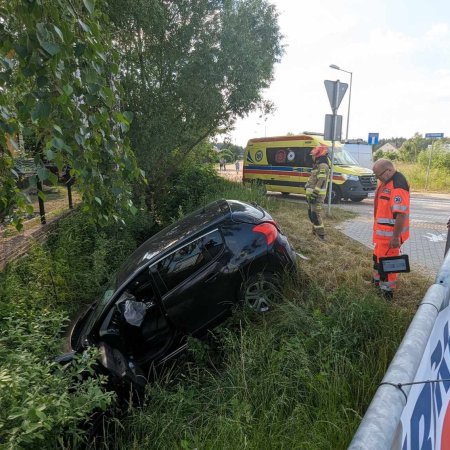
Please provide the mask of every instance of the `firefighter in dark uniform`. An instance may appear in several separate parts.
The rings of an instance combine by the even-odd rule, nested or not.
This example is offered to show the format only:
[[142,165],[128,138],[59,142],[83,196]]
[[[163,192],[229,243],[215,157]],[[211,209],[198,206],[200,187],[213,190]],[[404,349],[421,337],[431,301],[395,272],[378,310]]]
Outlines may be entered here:
[[306,197],[308,205],[308,215],[313,227],[313,233],[323,240],[325,239],[325,233],[322,215],[323,205],[327,190],[327,186],[330,170],[328,156],[328,147],[324,145],[319,145],[311,150],[310,154],[313,160],[313,166],[311,174],[305,187],[306,189]]

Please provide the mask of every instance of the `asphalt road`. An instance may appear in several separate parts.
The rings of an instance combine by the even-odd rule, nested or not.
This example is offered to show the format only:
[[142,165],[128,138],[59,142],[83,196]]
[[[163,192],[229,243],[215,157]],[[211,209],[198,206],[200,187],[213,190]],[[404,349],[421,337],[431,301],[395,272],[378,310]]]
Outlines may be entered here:
[[[446,224],[450,217],[450,194],[411,193],[410,224],[410,239],[402,246],[402,253],[408,253],[412,269],[423,271],[432,276],[436,275],[443,261],[447,234]],[[359,214],[355,218],[344,222],[336,227],[348,236],[372,249],[372,242],[373,199],[366,199],[359,203],[345,202],[338,205],[332,205],[331,208],[341,208]],[[289,201],[305,201],[304,196],[296,195],[289,195]],[[282,194],[271,193],[269,194],[280,198]]]

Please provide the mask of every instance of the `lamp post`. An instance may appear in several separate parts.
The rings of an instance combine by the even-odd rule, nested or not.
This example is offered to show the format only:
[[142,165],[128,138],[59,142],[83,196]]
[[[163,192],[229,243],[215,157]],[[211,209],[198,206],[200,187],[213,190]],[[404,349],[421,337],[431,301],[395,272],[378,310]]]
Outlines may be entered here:
[[349,92],[348,111],[347,117],[346,134],[346,141],[348,141],[349,119],[350,117],[351,93],[352,85],[352,72],[350,71],[345,70],[336,65],[333,64],[328,67],[350,74]]

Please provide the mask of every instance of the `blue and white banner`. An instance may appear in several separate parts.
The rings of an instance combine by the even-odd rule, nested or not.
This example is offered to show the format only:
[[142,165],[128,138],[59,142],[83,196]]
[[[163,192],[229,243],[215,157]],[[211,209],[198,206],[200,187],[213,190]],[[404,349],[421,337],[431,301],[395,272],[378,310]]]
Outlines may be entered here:
[[439,313],[428,342],[414,381],[423,383],[416,384],[411,387],[407,402],[401,417],[401,422],[394,447],[398,450],[450,450],[450,410],[449,406],[450,396],[450,338],[449,334],[450,306]]

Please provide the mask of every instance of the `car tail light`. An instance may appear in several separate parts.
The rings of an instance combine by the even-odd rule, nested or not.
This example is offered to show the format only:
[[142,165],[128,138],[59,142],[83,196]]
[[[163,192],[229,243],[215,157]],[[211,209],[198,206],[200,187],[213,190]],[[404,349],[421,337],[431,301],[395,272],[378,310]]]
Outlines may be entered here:
[[265,222],[260,224],[253,227],[252,231],[257,233],[261,233],[265,235],[266,239],[268,245],[272,244],[276,239],[278,235],[278,230],[276,225],[275,222]]

